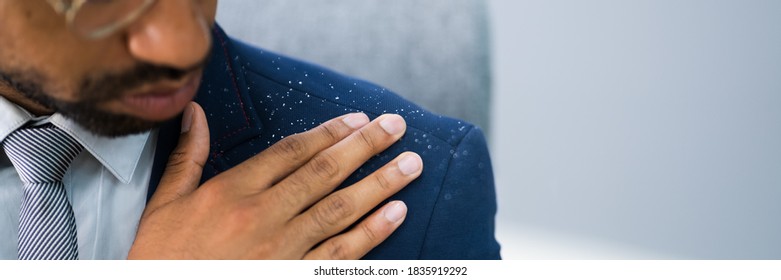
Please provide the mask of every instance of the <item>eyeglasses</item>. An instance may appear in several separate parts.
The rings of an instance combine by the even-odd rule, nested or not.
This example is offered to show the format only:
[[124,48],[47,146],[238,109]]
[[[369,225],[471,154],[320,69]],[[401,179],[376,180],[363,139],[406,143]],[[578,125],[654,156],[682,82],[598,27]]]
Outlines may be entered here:
[[125,27],[140,17],[156,0],[47,0],[57,13],[65,16],[68,26],[78,34],[89,39],[98,39],[103,38]]

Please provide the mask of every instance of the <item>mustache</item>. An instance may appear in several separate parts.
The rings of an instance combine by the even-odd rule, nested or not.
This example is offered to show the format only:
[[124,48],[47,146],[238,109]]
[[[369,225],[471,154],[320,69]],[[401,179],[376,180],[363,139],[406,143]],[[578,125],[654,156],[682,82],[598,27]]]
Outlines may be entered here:
[[192,66],[184,69],[183,69],[144,63],[137,65],[131,69],[116,73],[105,73],[98,75],[88,77],[80,84],[81,102],[87,102],[98,103],[112,100],[122,97],[117,93],[140,87],[145,84],[169,80],[179,80],[188,74],[205,67],[206,59]]

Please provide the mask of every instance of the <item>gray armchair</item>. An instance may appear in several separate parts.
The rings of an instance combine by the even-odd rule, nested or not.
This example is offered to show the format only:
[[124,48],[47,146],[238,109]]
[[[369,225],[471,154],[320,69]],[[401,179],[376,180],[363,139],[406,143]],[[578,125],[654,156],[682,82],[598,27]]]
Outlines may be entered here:
[[224,0],[219,2],[217,20],[230,35],[264,48],[322,65],[350,75],[374,82],[396,92],[434,112],[467,120],[481,127],[488,135],[490,92],[491,88],[486,3],[482,0],[398,0],[392,1],[370,0]]

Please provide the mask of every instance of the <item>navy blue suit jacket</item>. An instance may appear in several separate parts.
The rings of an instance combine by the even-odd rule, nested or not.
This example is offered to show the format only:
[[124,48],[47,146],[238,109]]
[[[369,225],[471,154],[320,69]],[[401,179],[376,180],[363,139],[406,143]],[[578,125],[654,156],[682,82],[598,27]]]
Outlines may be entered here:
[[[405,222],[382,244],[366,255],[364,259],[499,259],[499,247],[494,235],[494,219],[496,211],[496,199],[491,164],[483,134],[477,127],[465,122],[433,114],[381,87],[336,73],[329,70],[259,49],[227,37],[219,27],[213,29],[213,45],[196,100],[202,106],[208,119],[211,136],[210,156],[203,172],[203,182],[255,155],[286,136],[310,129],[332,118],[351,112],[364,112],[372,119],[384,113],[396,113],[404,117],[408,126],[406,135],[387,150],[370,160],[346,180],[340,188],[351,185],[379,168],[404,151],[414,151],[422,157],[425,169],[420,177],[390,199],[404,201],[409,209]],[[169,122],[161,128],[149,192],[151,196],[160,180],[169,155],[178,141],[180,119]]]

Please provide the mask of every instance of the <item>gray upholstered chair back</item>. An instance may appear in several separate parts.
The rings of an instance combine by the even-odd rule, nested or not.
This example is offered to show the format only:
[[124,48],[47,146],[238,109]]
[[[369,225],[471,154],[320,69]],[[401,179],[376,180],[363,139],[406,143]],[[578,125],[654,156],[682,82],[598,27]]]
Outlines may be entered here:
[[349,75],[372,81],[396,92],[434,112],[467,120],[488,131],[489,117],[490,86],[488,32],[485,0],[229,0],[221,0],[216,18],[228,34],[266,49],[282,53],[328,67]]

